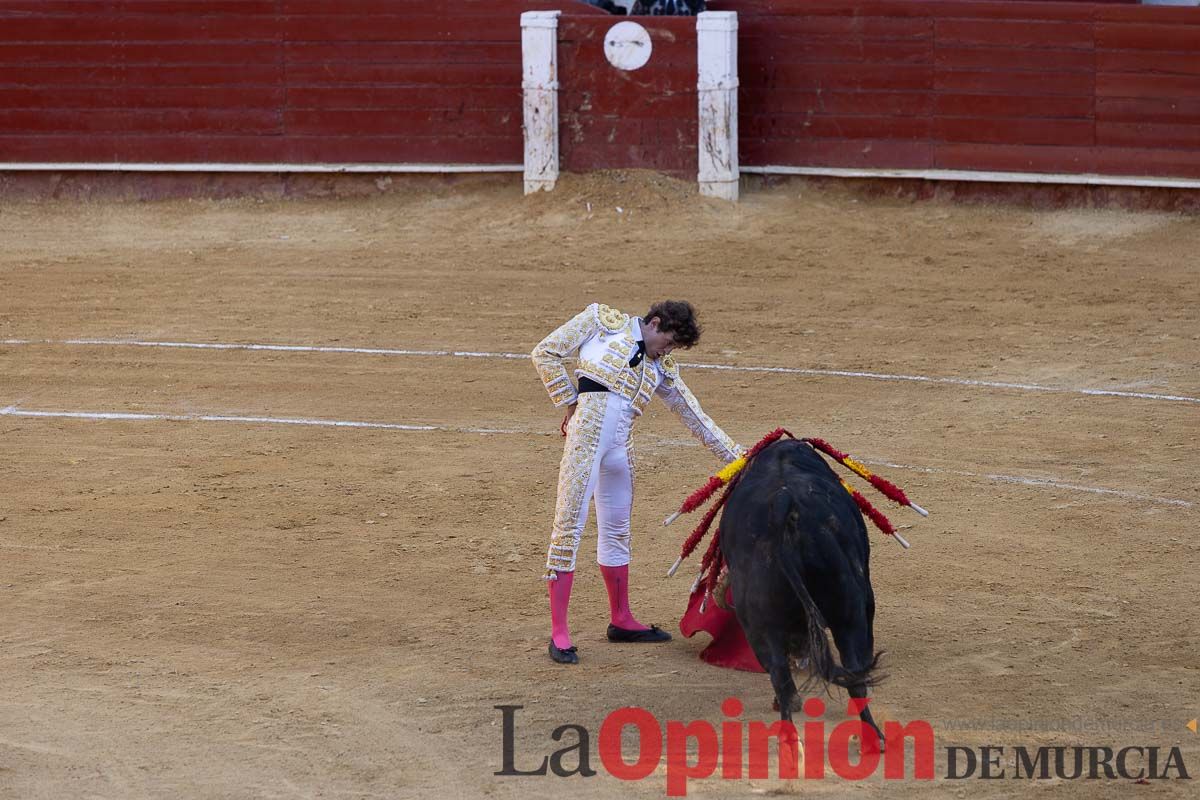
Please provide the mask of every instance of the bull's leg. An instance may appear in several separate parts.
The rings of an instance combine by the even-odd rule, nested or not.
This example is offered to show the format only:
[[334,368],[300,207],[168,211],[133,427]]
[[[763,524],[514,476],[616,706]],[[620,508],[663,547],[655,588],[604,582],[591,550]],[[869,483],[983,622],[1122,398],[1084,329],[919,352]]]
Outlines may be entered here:
[[767,672],[776,696],[776,708],[780,713],[781,719],[790,721],[793,702],[798,692],[790,668],[790,661],[785,640],[776,632],[761,633],[754,628],[743,623],[743,628],[747,633],[747,639],[759,662]]
[[[831,630],[844,670],[865,679],[859,683],[851,683],[847,688],[851,698],[864,699],[868,697],[866,678],[871,670],[871,665],[873,660],[871,631],[865,624],[840,624]],[[863,706],[859,716],[862,722],[874,730],[878,737],[881,751],[884,747],[885,742],[883,734],[873,718],[869,706]]]
[[[853,625],[850,633],[846,633],[846,627],[842,626],[832,631],[834,642],[838,647],[838,654],[841,658],[842,667],[849,673],[865,676],[869,672],[872,659],[869,635],[863,625]],[[871,707],[865,704],[858,716],[865,724],[869,724],[880,740],[880,750],[883,750],[883,733],[871,715]],[[866,699],[866,680],[846,687],[851,697],[858,699]]]
[[[883,733],[876,723],[871,713],[869,705],[864,705],[859,715],[862,722],[866,725],[870,726],[875,732],[879,740],[879,746],[881,753],[885,748],[885,738]],[[861,699],[865,699],[868,695],[868,690],[866,684],[854,684],[847,689],[852,698]]]
[[789,660],[785,653],[779,652],[777,657],[770,659],[768,663],[764,665],[768,672],[776,696],[776,700],[782,721],[792,721],[792,708],[797,694],[797,690],[791,670]]
[[798,775],[802,760],[804,751],[792,719],[793,704],[798,700],[797,690],[791,670],[790,659],[784,649],[774,649],[772,658],[763,663],[767,670],[776,695],[776,701],[781,720],[788,723],[787,730],[780,733],[779,746],[779,774],[781,778],[789,774],[794,777]]

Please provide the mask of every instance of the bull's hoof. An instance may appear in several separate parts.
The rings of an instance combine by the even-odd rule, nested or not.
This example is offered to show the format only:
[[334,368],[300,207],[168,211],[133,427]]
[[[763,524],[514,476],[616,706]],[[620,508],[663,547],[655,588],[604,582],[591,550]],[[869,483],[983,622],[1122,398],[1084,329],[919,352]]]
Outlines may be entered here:
[[610,623],[607,630],[607,637],[610,642],[619,643],[659,643],[671,641],[671,634],[654,625],[648,630],[632,630],[620,628]]
[[557,648],[552,639],[549,644],[549,654],[552,660],[558,663],[567,664],[574,664],[578,663],[578,658],[575,645],[564,649]]

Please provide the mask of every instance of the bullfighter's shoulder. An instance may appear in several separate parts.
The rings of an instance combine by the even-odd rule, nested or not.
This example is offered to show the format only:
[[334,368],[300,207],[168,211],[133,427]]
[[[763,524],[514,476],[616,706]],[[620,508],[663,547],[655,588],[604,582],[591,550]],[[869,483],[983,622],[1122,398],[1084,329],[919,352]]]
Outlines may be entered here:
[[629,322],[629,315],[607,305],[598,303],[594,304],[597,321],[601,328],[610,333],[617,333],[625,329]]

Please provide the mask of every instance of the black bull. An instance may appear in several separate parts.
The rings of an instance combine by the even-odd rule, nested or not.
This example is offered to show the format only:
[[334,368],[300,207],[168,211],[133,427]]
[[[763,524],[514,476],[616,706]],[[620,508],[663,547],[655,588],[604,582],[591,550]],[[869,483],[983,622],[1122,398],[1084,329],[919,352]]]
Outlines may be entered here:
[[[759,662],[769,673],[782,719],[790,721],[797,693],[791,666],[793,660],[807,659],[814,680],[841,686],[854,698],[865,698],[875,676],[880,654],[874,651],[873,624],[875,605],[869,570],[870,547],[863,518],[854,501],[825,460],[806,443],[785,439],[765,447],[744,470],[731,492],[720,523],[720,544],[729,572],[734,611]],[[859,717],[883,738],[868,709],[864,707]],[[831,632],[841,663],[835,664],[824,628]]]

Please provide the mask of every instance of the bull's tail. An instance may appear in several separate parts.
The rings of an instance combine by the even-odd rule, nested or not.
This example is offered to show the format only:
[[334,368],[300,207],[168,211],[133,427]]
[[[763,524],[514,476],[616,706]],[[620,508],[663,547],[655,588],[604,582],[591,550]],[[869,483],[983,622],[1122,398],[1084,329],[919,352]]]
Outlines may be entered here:
[[[786,549],[776,553],[777,564],[805,610],[806,622],[805,656],[808,660],[811,675],[799,689],[804,693],[816,682],[836,685],[846,689],[853,687],[874,686],[884,677],[876,672],[883,652],[869,654],[870,661],[854,665],[856,669],[849,669],[836,662],[827,633],[824,617],[807,588],[799,563],[799,555],[794,551]],[[794,498],[786,488],[777,494],[772,511],[774,530],[787,530],[789,535],[777,540],[781,543],[796,542],[800,517],[794,506]]]

